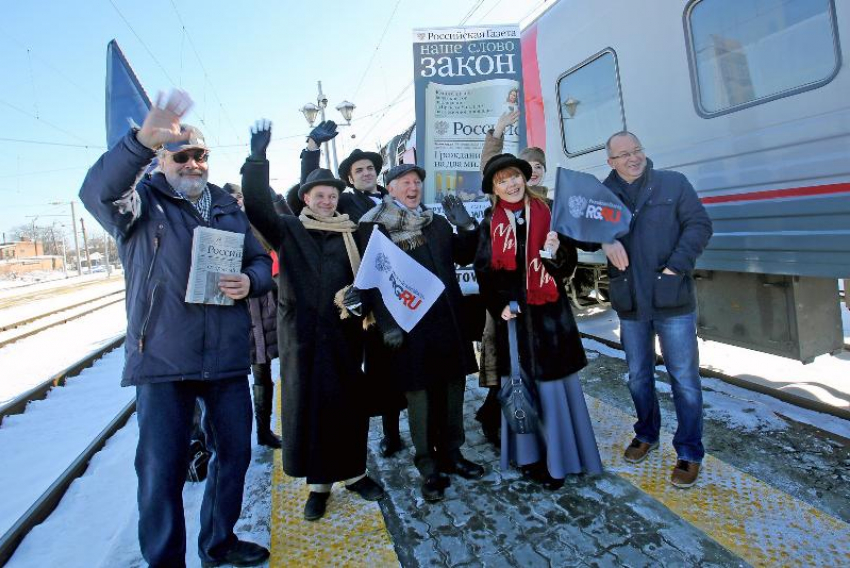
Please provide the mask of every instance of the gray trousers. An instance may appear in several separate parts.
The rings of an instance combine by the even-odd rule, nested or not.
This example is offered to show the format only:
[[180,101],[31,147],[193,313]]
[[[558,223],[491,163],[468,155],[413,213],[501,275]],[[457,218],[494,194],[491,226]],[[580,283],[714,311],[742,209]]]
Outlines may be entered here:
[[411,436],[415,450],[414,464],[423,477],[436,473],[442,462],[449,462],[460,457],[460,449],[465,441],[463,406],[464,400],[465,378],[458,377],[422,390],[405,392],[408,403],[408,416]]

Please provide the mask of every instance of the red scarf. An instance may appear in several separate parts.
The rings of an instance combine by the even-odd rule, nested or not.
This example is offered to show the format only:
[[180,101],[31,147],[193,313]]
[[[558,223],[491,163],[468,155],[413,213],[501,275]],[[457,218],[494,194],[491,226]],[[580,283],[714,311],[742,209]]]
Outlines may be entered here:
[[554,280],[546,271],[539,256],[539,251],[543,248],[551,222],[551,215],[548,207],[541,200],[528,198],[519,203],[508,203],[500,199],[494,207],[491,222],[491,231],[492,254],[491,267],[495,270],[513,271],[517,269],[517,241],[514,227],[508,217],[507,210],[515,212],[525,208],[526,232],[526,277],[527,303],[531,305],[540,305],[558,300],[557,286]]

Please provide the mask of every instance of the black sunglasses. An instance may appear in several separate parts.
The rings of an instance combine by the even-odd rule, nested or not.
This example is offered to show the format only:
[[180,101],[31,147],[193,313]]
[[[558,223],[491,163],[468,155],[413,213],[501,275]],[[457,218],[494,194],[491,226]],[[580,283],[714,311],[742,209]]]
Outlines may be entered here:
[[197,163],[205,163],[209,157],[209,153],[207,150],[199,149],[188,150],[175,153],[171,156],[175,163],[184,164],[188,162],[191,157]]

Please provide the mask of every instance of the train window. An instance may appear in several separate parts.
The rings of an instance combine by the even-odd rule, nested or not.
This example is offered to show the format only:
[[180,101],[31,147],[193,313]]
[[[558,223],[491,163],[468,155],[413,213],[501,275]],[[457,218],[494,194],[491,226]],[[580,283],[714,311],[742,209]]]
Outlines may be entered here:
[[694,0],[685,11],[686,28],[689,36],[689,55],[698,113],[707,118],[818,87],[830,81],[838,71],[840,60],[833,0]]
[[568,156],[574,156],[603,148],[605,142],[611,133],[625,130],[625,121],[623,111],[616,56],[614,50],[606,49],[563,74],[558,80],[557,85],[558,105],[564,149]]

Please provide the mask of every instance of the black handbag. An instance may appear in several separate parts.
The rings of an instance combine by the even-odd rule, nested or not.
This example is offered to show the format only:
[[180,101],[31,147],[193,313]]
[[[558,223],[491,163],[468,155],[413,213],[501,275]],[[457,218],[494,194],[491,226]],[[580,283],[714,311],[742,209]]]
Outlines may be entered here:
[[[498,394],[498,398],[509,428],[516,434],[526,434],[538,432],[539,427],[539,411],[536,402],[537,398],[533,383],[526,377],[519,364],[516,324],[515,318],[507,321],[508,328],[511,371],[509,379],[501,388]],[[518,306],[516,302],[510,302],[511,313],[518,314]]]
[[191,482],[199,482],[205,480],[207,476],[208,465],[210,460],[211,454],[207,449],[202,441],[198,439],[191,440],[189,453],[190,459],[186,477],[186,481]]

